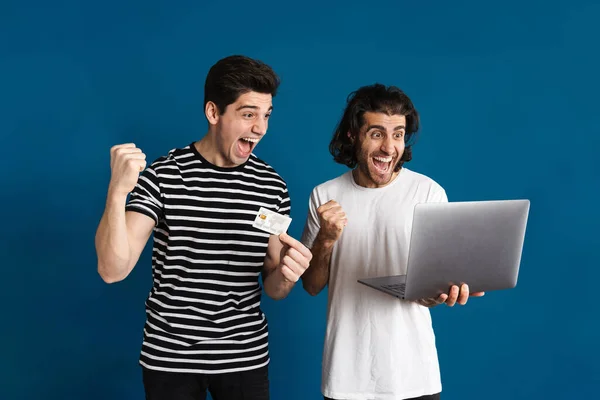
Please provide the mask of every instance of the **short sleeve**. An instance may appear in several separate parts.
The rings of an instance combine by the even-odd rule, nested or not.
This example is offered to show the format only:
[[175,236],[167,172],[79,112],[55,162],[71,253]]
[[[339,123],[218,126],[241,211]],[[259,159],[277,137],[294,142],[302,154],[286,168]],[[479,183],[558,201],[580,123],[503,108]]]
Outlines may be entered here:
[[278,208],[278,212],[283,215],[290,216],[291,212],[291,199],[288,191],[286,186],[283,193],[282,193],[280,202]]
[[160,188],[159,179],[153,164],[141,174],[135,187],[131,193],[126,207],[126,211],[132,211],[141,213],[153,219],[156,226],[163,217],[163,200]]
[[427,202],[438,203],[443,203],[448,202],[448,198],[445,190],[440,186],[436,184],[434,185],[433,185],[429,193],[427,200]]
[[302,236],[301,241],[303,245],[310,249],[313,245],[317,235],[320,229],[319,218],[317,213],[318,203],[316,189],[314,189],[310,197],[309,202],[308,213],[307,218]]

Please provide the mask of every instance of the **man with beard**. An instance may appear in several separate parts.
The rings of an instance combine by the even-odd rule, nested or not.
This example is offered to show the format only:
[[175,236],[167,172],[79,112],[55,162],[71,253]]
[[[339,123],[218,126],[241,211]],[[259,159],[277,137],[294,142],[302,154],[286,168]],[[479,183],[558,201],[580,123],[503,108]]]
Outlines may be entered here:
[[[348,166],[351,170],[314,188],[311,194],[307,221],[301,241],[312,251],[313,257],[309,267],[302,276],[304,289],[313,296],[329,285],[327,327],[323,353],[322,392],[326,399],[344,400],[355,399],[395,400],[416,398],[424,400],[438,399],[441,391],[440,372],[429,308],[439,304],[466,304],[469,294],[468,285],[454,286],[437,298],[424,299],[414,302],[400,300],[357,283],[357,279],[367,276],[405,275],[414,205],[425,202],[448,202],[445,190],[432,179],[403,167],[413,157],[411,140],[419,129],[419,115],[409,97],[396,87],[377,84],[360,88],[349,96],[347,106],[330,144],[330,149],[335,161]],[[472,293],[478,297],[484,293]]]
[[253,154],[256,145],[266,133],[279,80],[271,68],[263,63],[243,56],[232,56],[220,60],[210,69],[205,82],[204,112],[209,125],[207,134],[199,141],[172,150],[145,169],[145,154],[133,144],[121,144],[111,148],[111,175],[106,205],[96,236],[99,275],[108,283],[124,280],[135,266],[150,236],[154,232],[152,260],[153,285],[146,302],[146,320],[140,359],[146,396],[150,400],[205,400],[207,389],[215,400],[265,400],[269,398],[268,364],[269,360],[267,321],[260,307],[261,291],[259,276],[262,272],[265,294],[275,299],[285,298],[309,264],[311,254],[307,248],[287,234],[273,235],[253,227],[253,222],[261,206],[287,216],[290,212],[290,199],[285,181],[265,162]]

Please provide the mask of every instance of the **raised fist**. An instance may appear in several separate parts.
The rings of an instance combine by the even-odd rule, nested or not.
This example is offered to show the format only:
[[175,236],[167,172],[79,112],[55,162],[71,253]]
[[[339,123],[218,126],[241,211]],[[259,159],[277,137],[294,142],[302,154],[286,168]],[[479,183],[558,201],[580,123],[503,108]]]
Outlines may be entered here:
[[146,165],[146,155],[138,148],[133,143],[125,144],[116,145],[111,148],[111,159],[110,163],[111,169],[111,178],[109,188],[109,192],[119,195],[125,196],[133,190],[138,180],[140,172],[143,171]]
[[331,200],[320,206],[317,210],[320,222],[320,230],[319,235],[321,240],[334,242],[339,239],[347,223],[346,214],[340,205],[335,200]]

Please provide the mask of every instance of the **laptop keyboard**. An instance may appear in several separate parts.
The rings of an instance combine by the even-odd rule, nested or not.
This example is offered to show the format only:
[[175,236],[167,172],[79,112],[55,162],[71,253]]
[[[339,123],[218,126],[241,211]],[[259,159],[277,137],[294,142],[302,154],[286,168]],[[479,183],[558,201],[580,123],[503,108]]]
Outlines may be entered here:
[[389,290],[401,295],[404,295],[405,291],[405,283],[400,283],[402,284],[394,284],[386,285],[382,285],[382,287]]

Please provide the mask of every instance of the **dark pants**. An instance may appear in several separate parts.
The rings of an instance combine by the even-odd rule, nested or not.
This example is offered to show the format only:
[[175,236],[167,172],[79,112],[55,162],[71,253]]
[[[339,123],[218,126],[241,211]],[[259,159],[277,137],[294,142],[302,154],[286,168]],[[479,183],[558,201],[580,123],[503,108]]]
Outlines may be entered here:
[[217,374],[204,374],[176,373],[156,371],[143,368],[143,382],[147,400],[205,400],[209,391],[214,400],[269,400],[268,365],[259,369],[241,372]]
[[[440,400],[440,393],[436,394],[423,396],[415,398],[407,399],[405,400]],[[330,398],[324,397],[325,400],[335,400]],[[342,399],[337,399],[340,400]]]

